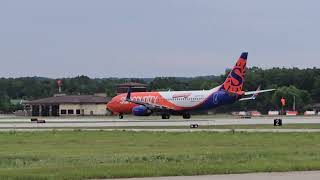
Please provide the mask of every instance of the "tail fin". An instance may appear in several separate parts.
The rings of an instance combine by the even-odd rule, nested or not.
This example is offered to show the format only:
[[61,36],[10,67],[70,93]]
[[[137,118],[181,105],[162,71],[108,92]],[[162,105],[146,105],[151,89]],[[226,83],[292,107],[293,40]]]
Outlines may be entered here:
[[248,53],[247,52],[243,52],[235,65],[232,70],[227,77],[221,88],[229,92],[236,93],[242,93],[246,69],[246,65]]

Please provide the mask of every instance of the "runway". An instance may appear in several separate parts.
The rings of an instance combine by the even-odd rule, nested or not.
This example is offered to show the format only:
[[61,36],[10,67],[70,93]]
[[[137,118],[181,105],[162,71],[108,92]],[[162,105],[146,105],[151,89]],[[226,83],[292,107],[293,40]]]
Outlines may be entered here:
[[243,174],[221,175],[217,175],[195,176],[188,176],[166,177],[158,177],[142,178],[138,178],[120,179],[123,180],[302,180],[300,179],[307,180],[313,180],[320,179],[320,171],[307,171],[305,172],[295,172],[273,173],[261,173]]
[[[213,116],[195,116],[193,119],[187,120],[177,118],[173,118],[168,120],[156,119],[159,117],[149,117],[149,119],[139,119],[136,117],[128,117],[124,120],[121,120],[116,117],[97,117],[63,118],[53,118],[39,117],[39,119],[43,119],[47,123],[41,123],[31,122],[29,118],[0,118],[0,131],[29,129],[34,131],[43,129],[50,130],[56,129],[57,130],[77,129],[90,130],[97,129],[95,130],[106,129],[117,129],[122,128],[126,129],[130,128],[143,127],[145,131],[189,132],[194,131],[214,131],[219,132],[233,130],[231,129],[213,129],[215,128],[207,129],[188,129],[191,124],[197,124],[201,126],[236,125],[268,125],[272,128],[274,118],[280,118],[278,117],[263,117],[248,119],[242,119],[234,117],[232,118],[216,118]],[[283,124],[320,124],[320,117],[316,116],[312,117],[280,117],[283,120]],[[262,132],[317,132],[320,130],[314,129],[302,129],[298,130],[282,129],[254,129],[249,130],[237,129],[233,131]],[[166,127],[180,127],[176,130],[173,128],[167,129]],[[138,129],[135,131],[142,131]],[[184,127],[186,129],[180,129]]]
[[13,132],[11,131],[20,132],[31,132],[52,131],[75,131],[79,130],[84,131],[122,131],[143,132],[193,132],[259,132],[264,133],[262,132],[279,133],[319,133],[320,129],[144,129],[146,128],[142,129],[120,128],[116,129],[96,128],[1,128],[0,132]]

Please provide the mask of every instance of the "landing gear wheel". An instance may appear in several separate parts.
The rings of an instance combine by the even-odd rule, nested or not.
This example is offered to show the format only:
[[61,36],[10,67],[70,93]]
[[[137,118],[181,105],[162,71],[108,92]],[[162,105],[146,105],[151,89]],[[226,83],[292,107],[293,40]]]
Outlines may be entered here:
[[119,119],[123,119],[123,114],[119,114]]
[[191,115],[189,114],[183,114],[183,119],[190,119],[191,117]]
[[170,114],[162,114],[162,119],[170,119]]

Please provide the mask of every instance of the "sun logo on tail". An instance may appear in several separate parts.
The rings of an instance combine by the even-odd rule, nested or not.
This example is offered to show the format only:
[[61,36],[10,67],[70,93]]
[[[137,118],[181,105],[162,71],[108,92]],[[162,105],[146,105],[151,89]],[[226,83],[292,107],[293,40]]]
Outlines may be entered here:
[[231,92],[238,92],[242,91],[244,80],[245,73],[246,69],[246,58],[242,58],[242,56],[241,56],[232,70],[229,74],[226,80],[223,85],[223,88],[228,91]]

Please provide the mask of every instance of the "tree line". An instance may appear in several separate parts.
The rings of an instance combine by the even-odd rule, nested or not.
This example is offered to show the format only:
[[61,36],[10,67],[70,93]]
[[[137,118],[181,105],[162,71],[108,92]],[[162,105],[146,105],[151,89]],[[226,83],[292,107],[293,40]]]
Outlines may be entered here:
[[[280,101],[281,97],[287,98],[287,105],[286,109],[291,109],[295,97],[297,110],[302,111],[310,109],[312,104],[320,102],[320,68],[314,68],[303,69],[295,68],[282,68],[262,69],[257,67],[247,68],[244,89],[248,91],[255,90],[260,84],[262,89],[273,88],[278,89],[271,93],[266,93],[260,96],[254,101],[239,102],[229,106],[225,106],[217,109],[218,112],[224,112],[236,110],[258,110],[264,112],[274,109],[279,109],[281,105]],[[105,93],[111,97],[116,95],[116,85],[127,82],[137,82],[147,84],[148,91],[169,90],[205,90],[215,87],[224,82],[230,70],[226,70],[225,74],[218,76],[205,76],[189,78],[181,77],[167,77],[145,78],[90,78],[86,76],[81,76],[70,78],[62,78],[62,87],[63,93],[73,95],[84,94]],[[21,99],[32,100],[51,96],[58,92],[57,79],[44,78],[40,77],[22,77],[20,78],[0,78],[0,111],[5,112],[11,112],[23,107],[14,105],[9,100],[16,99]]]

